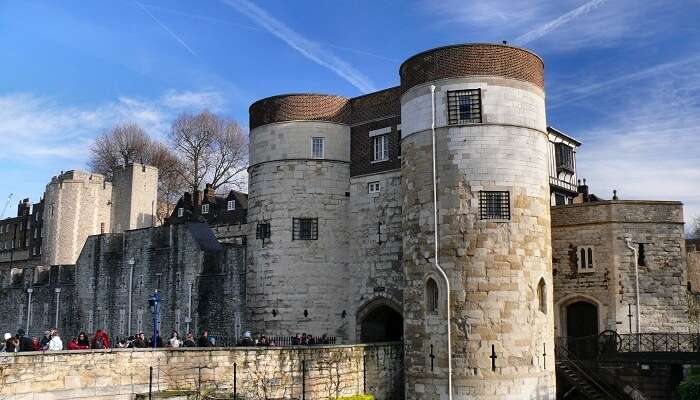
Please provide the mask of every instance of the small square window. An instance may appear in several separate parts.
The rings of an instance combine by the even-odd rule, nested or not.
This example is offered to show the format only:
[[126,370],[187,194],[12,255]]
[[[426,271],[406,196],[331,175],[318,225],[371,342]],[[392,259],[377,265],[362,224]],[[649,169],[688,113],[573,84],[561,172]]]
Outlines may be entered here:
[[389,159],[389,135],[381,135],[379,136],[375,136],[373,139],[374,156],[373,161],[384,161]]
[[202,207],[202,214],[208,214],[209,212],[209,206],[211,205],[207,204],[203,204]]
[[471,123],[482,123],[481,102],[481,89],[469,89],[467,90],[447,91],[448,103],[448,122],[450,125]]
[[178,208],[177,212],[177,216],[178,218],[182,218],[184,215],[184,208],[180,207],[181,208]]
[[270,224],[271,223],[258,223],[256,229],[256,239],[263,239],[270,238],[271,233]]
[[318,218],[293,218],[293,240],[318,240]]
[[510,220],[510,208],[509,191],[479,191],[479,207],[480,219],[484,220],[487,219],[497,219]]
[[577,264],[579,273],[593,272],[595,264],[594,255],[594,248],[591,246],[579,246],[577,249]]
[[369,182],[368,185],[368,193],[372,194],[375,193],[379,193],[381,189],[381,187],[380,182]]
[[312,158],[317,159],[323,159],[324,157],[324,138],[322,137],[313,137],[312,140]]
[[235,210],[235,200],[229,200],[227,203],[227,211],[231,211]]

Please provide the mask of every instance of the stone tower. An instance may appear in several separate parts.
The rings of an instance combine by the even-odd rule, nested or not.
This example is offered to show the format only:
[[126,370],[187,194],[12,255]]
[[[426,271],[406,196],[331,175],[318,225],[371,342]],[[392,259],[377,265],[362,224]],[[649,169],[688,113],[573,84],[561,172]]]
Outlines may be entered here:
[[155,225],[155,217],[158,181],[158,169],[152,166],[137,164],[130,164],[114,172],[113,185],[112,232],[120,232],[127,230],[145,228]]
[[111,214],[112,186],[110,182],[106,182],[102,175],[73,170],[54,177],[46,187],[44,196],[45,204],[43,212],[42,253],[43,260],[49,265],[74,264],[77,259],[88,236],[101,233],[101,229],[108,230],[111,224]]
[[434,265],[434,244],[432,140],[433,100],[435,117],[439,263],[450,279],[453,395],[455,399],[554,399],[555,388],[552,297],[552,279],[547,139],[542,59],[529,51],[504,45],[466,44],[433,49],[411,57],[400,67],[402,128],[403,256],[406,285],[404,296],[404,335],[406,354],[406,394],[408,399],[445,399],[447,393],[446,284]]
[[75,264],[88,236],[103,233],[118,233],[123,231],[148,227],[153,223],[157,189],[158,171],[155,167],[138,164],[131,164],[115,172],[113,182],[107,182],[103,175],[75,170],[66,172],[54,177],[46,187],[44,197],[42,251],[43,261],[48,265]]
[[344,321],[348,289],[347,270],[349,263],[347,209],[349,189],[350,133],[348,99],[336,96],[309,94],[293,94],[272,97],[258,101],[250,107],[250,149],[248,222],[252,225],[248,245],[249,252],[247,286],[248,319],[252,330],[273,335],[305,332],[317,335],[325,333],[347,340],[349,333]]

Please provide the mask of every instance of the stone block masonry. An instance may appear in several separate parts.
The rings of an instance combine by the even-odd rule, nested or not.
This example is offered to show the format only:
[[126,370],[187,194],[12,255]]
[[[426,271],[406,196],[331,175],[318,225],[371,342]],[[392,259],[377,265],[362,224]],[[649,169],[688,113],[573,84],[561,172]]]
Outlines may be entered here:
[[[633,318],[636,314],[635,265],[638,264],[639,278],[641,332],[688,332],[688,305],[686,301],[687,280],[686,275],[686,255],[684,250],[682,204],[678,202],[646,201],[603,201],[589,203],[552,207],[553,258],[555,283],[555,309],[556,331],[557,336],[577,335],[577,332],[569,332],[567,313],[571,304],[583,302],[594,306],[599,331],[609,329],[628,334],[630,325],[628,314],[631,306]],[[591,249],[590,268],[578,268],[582,258],[580,248]],[[637,257],[626,245],[627,237],[635,249]],[[633,333],[636,323],[633,319]]]
[[105,351],[80,351],[44,353],[13,353],[0,357],[0,395],[19,400],[52,399],[79,399],[84,400],[133,399],[135,394],[147,393],[149,388],[149,367],[153,367],[153,391],[175,389],[183,390],[216,389],[223,391],[233,391],[234,367],[237,393],[248,399],[326,399],[369,392],[379,400],[399,399],[403,397],[403,353],[401,343],[369,345],[301,347],[291,348],[179,349],[175,350],[137,351],[129,349]]

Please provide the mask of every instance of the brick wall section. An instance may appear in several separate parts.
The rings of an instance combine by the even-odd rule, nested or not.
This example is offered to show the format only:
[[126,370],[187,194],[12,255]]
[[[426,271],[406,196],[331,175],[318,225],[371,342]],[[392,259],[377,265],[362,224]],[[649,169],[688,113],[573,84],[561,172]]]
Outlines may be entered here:
[[[688,304],[686,296],[686,260],[684,252],[682,204],[677,202],[631,201],[606,201],[590,203],[552,207],[553,262],[555,271],[555,304],[557,334],[564,334],[565,308],[571,301],[586,300],[597,305],[599,310],[599,330],[612,329],[622,333],[629,332],[628,307],[630,303],[634,315],[636,302],[633,252],[626,247],[625,238],[629,237],[634,247],[644,242],[646,265],[639,266],[641,332],[688,332]],[[576,271],[577,255],[573,250],[579,246],[594,246],[595,272],[580,274]]]
[[250,130],[269,123],[300,120],[316,120],[349,124],[351,111],[348,99],[340,96],[317,94],[290,94],[271,97],[260,100],[252,104],[249,109],[250,117]]
[[[401,164],[400,155],[400,131],[397,129],[401,121],[399,117],[392,117],[351,127],[351,159],[350,170],[351,176],[361,175],[381,172],[390,170],[399,169]],[[373,138],[369,136],[369,131],[379,129],[391,126],[391,131],[389,134],[389,160],[380,162],[373,163],[374,153],[374,147]]]
[[410,58],[401,65],[400,70],[402,92],[405,92],[412,87],[427,82],[447,78],[451,78],[475,75],[484,75],[511,78],[530,82],[544,89],[544,64],[541,58],[526,50],[505,45],[491,44],[464,44],[433,49],[418,54]]
[[[154,391],[171,389],[194,390],[201,370],[201,389],[217,387],[221,391],[232,391],[234,364],[238,365],[236,379],[238,394],[250,399],[267,398],[302,398],[302,360],[305,360],[305,399],[326,399],[366,392],[374,394],[377,400],[402,398],[402,349],[400,344],[392,344],[283,348],[189,349],[146,351],[123,350],[9,354],[2,359],[4,384],[0,390],[0,394],[19,399],[41,399],[50,398],[96,400],[108,399],[131,400],[135,394],[148,393],[149,367],[153,367]],[[261,397],[264,383],[267,396]]]

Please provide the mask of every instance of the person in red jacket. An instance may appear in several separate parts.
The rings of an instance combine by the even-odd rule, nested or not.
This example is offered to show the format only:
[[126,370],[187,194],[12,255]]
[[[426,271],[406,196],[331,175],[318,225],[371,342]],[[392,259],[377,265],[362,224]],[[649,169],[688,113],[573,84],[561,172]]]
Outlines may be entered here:
[[104,333],[101,329],[96,331],[95,335],[92,341],[92,349],[109,349],[110,345],[108,336],[105,331]]
[[68,344],[67,349],[70,350],[77,350],[81,349],[81,347],[78,343],[78,338],[74,336]]

